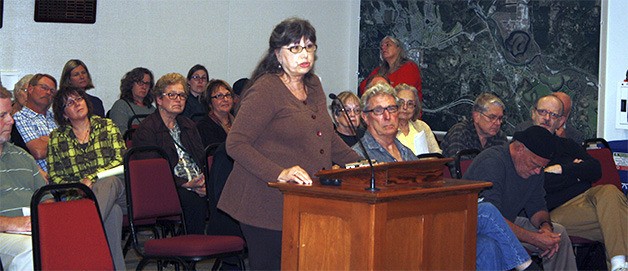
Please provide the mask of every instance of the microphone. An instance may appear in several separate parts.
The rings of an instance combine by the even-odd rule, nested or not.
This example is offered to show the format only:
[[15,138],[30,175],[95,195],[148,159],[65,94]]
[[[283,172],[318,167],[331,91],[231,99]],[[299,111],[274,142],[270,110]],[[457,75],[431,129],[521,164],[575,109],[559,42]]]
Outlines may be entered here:
[[360,147],[364,153],[368,161],[371,172],[371,178],[369,187],[365,188],[365,190],[375,192],[381,190],[376,187],[375,180],[375,174],[374,167],[371,160],[369,155],[361,140],[358,136],[357,130],[353,124],[351,120],[344,104],[334,93],[330,93],[329,98],[339,103],[350,125],[350,127]]

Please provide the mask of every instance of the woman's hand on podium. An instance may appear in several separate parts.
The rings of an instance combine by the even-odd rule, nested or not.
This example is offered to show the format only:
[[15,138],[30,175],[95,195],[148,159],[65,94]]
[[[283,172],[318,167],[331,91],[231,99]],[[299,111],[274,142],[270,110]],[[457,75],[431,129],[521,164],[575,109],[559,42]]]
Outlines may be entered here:
[[287,168],[283,170],[277,178],[278,182],[294,182],[301,185],[312,185],[312,180],[307,172],[299,166],[292,166],[294,167]]

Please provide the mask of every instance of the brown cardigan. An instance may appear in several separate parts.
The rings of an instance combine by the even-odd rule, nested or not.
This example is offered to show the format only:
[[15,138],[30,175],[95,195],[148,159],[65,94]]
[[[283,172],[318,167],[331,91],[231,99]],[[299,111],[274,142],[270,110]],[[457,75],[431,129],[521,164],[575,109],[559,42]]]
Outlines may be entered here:
[[217,206],[242,223],[253,226],[274,230],[281,230],[282,226],[283,197],[279,190],[267,186],[267,182],[275,182],[283,169],[298,165],[305,169],[311,177],[322,168],[330,169],[333,162],[341,165],[359,160],[360,156],[348,147],[334,131],[332,122],[326,108],[326,98],[318,77],[314,76],[307,85],[308,96],[305,102],[297,100],[286,87],[278,76],[269,74],[261,77],[248,89],[226,141],[227,152],[235,160],[234,167],[227,181]]

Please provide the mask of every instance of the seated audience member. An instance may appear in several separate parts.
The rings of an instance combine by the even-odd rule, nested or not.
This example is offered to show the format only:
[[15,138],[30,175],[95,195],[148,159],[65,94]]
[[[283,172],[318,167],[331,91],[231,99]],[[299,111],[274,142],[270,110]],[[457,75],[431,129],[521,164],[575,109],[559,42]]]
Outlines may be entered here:
[[170,73],[161,77],[157,82],[153,90],[153,96],[156,97],[157,110],[142,121],[133,138],[133,146],[156,146],[161,148],[168,154],[170,165],[173,170],[178,192],[181,202],[188,234],[205,234],[205,221],[208,211],[206,198],[205,177],[202,171],[206,160],[200,136],[193,121],[181,115],[186,105],[185,101],[188,97],[185,77],[177,73]]
[[35,75],[32,74],[28,74],[23,76],[19,81],[15,83],[13,91],[14,100],[12,106],[12,115],[21,110],[25,104],[27,99],[27,91],[30,79]]
[[[154,85],[154,78],[151,71],[142,67],[138,67],[126,73],[121,80],[120,89],[120,99],[115,102],[109,112],[109,116],[119,129],[122,135],[128,130],[128,121],[133,117],[137,115],[150,114],[154,112],[156,108],[152,105],[154,99],[151,92]],[[133,124],[138,124],[142,119],[133,121]]]
[[[13,115],[22,109],[26,102],[27,96],[27,92],[28,84],[33,75],[29,74],[21,78],[14,86],[13,92],[14,98],[12,104],[12,108],[11,115]],[[29,151],[22,137],[14,124],[12,126],[10,142],[19,147],[27,151]]]
[[551,222],[551,218],[546,206],[544,185],[542,170],[557,152],[556,137],[540,126],[532,126],[524,131],[515,133],[512,141],[509,145],[494,146],[483,151],[477,156],[464,174],[462,179],[492,182],[493,186],[481,192],[480,196],[484,202],[492,203],[501,213],[516,236],[530,251],[538,253],[543,259],[543,270],[577,270],[575,257],[569,237],[564,227],[560,224]]
[[[86,65],[81,60],[75,59],[70,59],[65,65],[63,69],[60,81],[60,88],[65,88],[69,86],[73,86],[82,90],[86,92],[86,91],[94,88],[94,87],[91,75]],[[88,94],[86,94],[92,105],[92,113],[101,117],[105,117],[105,112],[102,100],[95,96]]]
[[366,79],[361,82],[359,86],[359,92],[360,94],[364,93],[365,89],[369,88],[369,81],[376,76],[381,76],[387,78],[391,86],[395,87],[401,83],[405,83],[416,88],[418,92],[419,100],[423,100],[420,71],[418,65],[407,57],[403,44],[396,38],[391,36],[385,36],[380,43],[380,57],[381,61],[380,65],[373,70]]
[[[614,186],[609,184],[592,187],[592,183],[596,182],[602,175],[600,162],[588,154],[580,145],[570,138],[558,138],[557,143],[559,151],[549,162],[545,169],[545,186],[547,207],[550,211],[552,221],[562,224],[567,230],[569,234],[605,243],[607,261],[613,265],[609,266],[609,270],[615,270],[624,266],[628,252],[628,201],[626,196]],[[532,111],[532,123],[546,129],[551,133],[556,133],[564,124],[566,117],[561,99],[553,94],[538,99]]]
[[242,96],[243,96],[244,92],[248,85],[250,81],[250,79],[246,78],[241,78],[234,82],[233,85],[233,90],[234,96],[233,101],[234,99],[234,105],[231,113],[235,116],[237,112],[237,109],[239,105]]
[[[404,146],[396,139],[399,113],[394,90],[387,84],[377,84],[366,91],[362,97],[362,103],[363,111],[362,116],[367,124],[367,130],[364,136],[365,147],[371,159],[375,159],[379,162],[411,161],[417,159],[410,149]],[[506,270],[513,269],[522,270],[531,264],[530,257],[518,241],[497,209],[491,203],[479,203],[478,208],[477,247],[476,270]],[[355,145],[353,149],[364,157],[364,153],[359,146]]]
[[122,232],[122,220],[123,214],[126,210],[126,201],[123,181],[115,176],[97,178],[97,173],[122,165],[125,148],[125,144],[117,128],[110,119],[100,117],[92,114],[90,102],[85,92],[81,89],[72,86],[60,89],[54,97],[53,106],[54,115],[59,127],[51,132],[48,147],[48,155],[46,159],[49,167],[49,175],[52,182],[57,183],[79,182],[92,189],[98,201],[103,222],[116,269],[124,271],[125,265],[121,246]]
[[209,83],[205,92],[201,95],[201,101],[208,109],[209,113],[200,120],[198,121],[196,126],[203,142],[203,145],[206,147],[212,144],[225,142],[229,131],[233,122],[234,116],[230,113],[234,104],[233,96],[234,97],[233,91],[227,82],[222,80],[214,79],[209,82]]
[[46,160],[47,153],[47,148],[51,131],[57,128],[57,124],[50,109],[56,89],[57,83],[53,76],[45,74],[36,74],[31,79],[27,90],[28,94],[25,106],[14,115],[15,125],[26,145],[31,155],[33,155],[39,165],[44,171],[48,171]]
[[420,120],[421,105],[416,88],[413,87],[404,83],[396,86],[395,89],[399,102],[399,130],[397,134],[397,139],[403,144],[411,149],[415,155],[426,153],[442,153],[437,141],[431,129],[428,124]]
[[[333,100],[330,106],[333,121],[335,125],[335,131],[348,146],[352,146],[356,144],[358,139],[364,135],[365,129],[361,124],[361,110],[359,98],[353,93],[349,91],[343,91],[337,95],[338,100],[337,100]],[[357,136],[354,132],[349,121],[352,123],[357,132]],[[350,121],[346,116],[344,110],[346,109],[350,119]],[[342,103],[338,102],[339,99]],[[343,103],[345,108],[343,109]]]
[[471,120],[465,119],[451,127],[445,136],[441,144],[444,157],[453,157],[458,151],[466,149],[477,149],[481,151],[492,146],[502,145],[508,142],[506,136],[500,129],[504,118],[505,105],[500,99],[491,93],[482,93],[476,99],[473,106],[471,114]]
[[[569,124],[568,120],[571,111],[572,103],[571,98],[566,93],[562,92],[555,92],[551,94],[561,100],[564,109],[561,118],[563,123],[556,130],[555,134],[560,137],[565,138],[569,138],[575,141],[575,142],[580,143],[585,140],[583,133],[578,130]],[[523,122],[516,126],[515,131],[521,131],[533,125],[534,125],[532,120],[528,120]],[[534,113],[534,108],[531,108],[531,115],[535,114]]]
[[22,149],[9,142],[11,127],[14,123],[11,114],[12,109],[11,102],[11,95],[5,88],[0,86],[0,260],[2,264],[1,269],[8,271],[33,270],[32,241],[30,235],[7,233],[13,231],[18,232],[31,231],[31,219],[22,212],[22,207],[29,207],[31,198],[35,191],[46,184],[39,172],[38,167],[33,158]]
[[[383,83],[379,83],[367,89],[361,99],[361,107],[363,108],[361,116],[365,123],[367,128],[362,140],[363,144],[371,159],[378,161],[376,162],[386,161],[393,162],[415,160],[416,158],[411,149],[403,145],[396,137],[398,130],[398,121],[399,107],[397,104],[397,98],[394,90],[390,85]],[[358,143],[351,148],[363,157],[366,156]]]
[[203,65],[197,64],[190,69],[187,75],[187,85],[186,89],[188,89],[189,95],[188,99],[185,102],[185,108],[182,115],[187,117],[195,121],[197,121],[204,116],[207,112],[206,106],[200,101],[202,94],[206,92],[208,83],[208,71]]

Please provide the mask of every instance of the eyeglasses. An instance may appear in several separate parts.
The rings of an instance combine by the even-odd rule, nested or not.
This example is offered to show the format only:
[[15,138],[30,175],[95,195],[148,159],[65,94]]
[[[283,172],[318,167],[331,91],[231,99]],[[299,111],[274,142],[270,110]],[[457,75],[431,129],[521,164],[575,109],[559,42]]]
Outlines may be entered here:
[[506,116],[502,115],[503,116],[490,115],[486,115],[486,114],[482,112],[478,112],[481,114],[485,117],[491,122],[493,122],[500,121],[498,122],[503,123],[506,118]]
[[210,98],[220,100],[224,98],[229,99],[230,99],[234,96],[230,93],[226,93],[228,94],[218,94],[210,97]]
[[539,109],[535,107],[534,109],[536,112],[538,114],[544,117],[548,115],[549,114],[551,119],[557,119],[561,117],[562,117],[562,115],[555,113],[552,112],[544,109]]
[[80,97],[72,98],[68,98],[64,106],[64,108],[71,107],[77,105],[84,100],[84,98],[79,96]]
[[[349,113],[353,113],[355,115],[359,115],[362,111],[361,109],[356,107],[357,108],[346,108],[346,112]],[[340,110],[344,112],[345,110],[345,108],[341,108]]]
[[297,54],[302,52],[304,48],[308,53],[315,52],[317,49],[317,45],[315,44],[309,44],[304,47],[300,45],[297,45],[288,47],[284,47],[294,54]]
[[44,84],[37,84],[38,87],[45,91],[49,91],[53,93],[57,90],[54,88],[52,88]]
[[137,81],[136,83],[140,86],[150,86],[150,83],[152,82],[148,81]]
[[186,93],[176,93],[172,92],[170,93],[163,93],[161,97],[166,96],[171,100],[177,100],[175,99],[180,98],[182,100],[186,100],[188,96]]
[[383,107],[376,107],[370,110],[363,110],[364,114],[365,113],[373,112],[374,115],[381,115],[385,112],[383,111],[387,111],[392,114],[393,114],[398,112],[399,106],[395,105],[391,105],[393,106]]
[[202,81],[206,81],[209,79],[207,78],[209,77],[205,76],[194,75],[192,76],[191,77],[192,80]]
[[408,108],[414,108],[416,106],[416,102],[412,100],[409,100],[399,99],[399,104],[400,106],[404,106],[404,105]]

